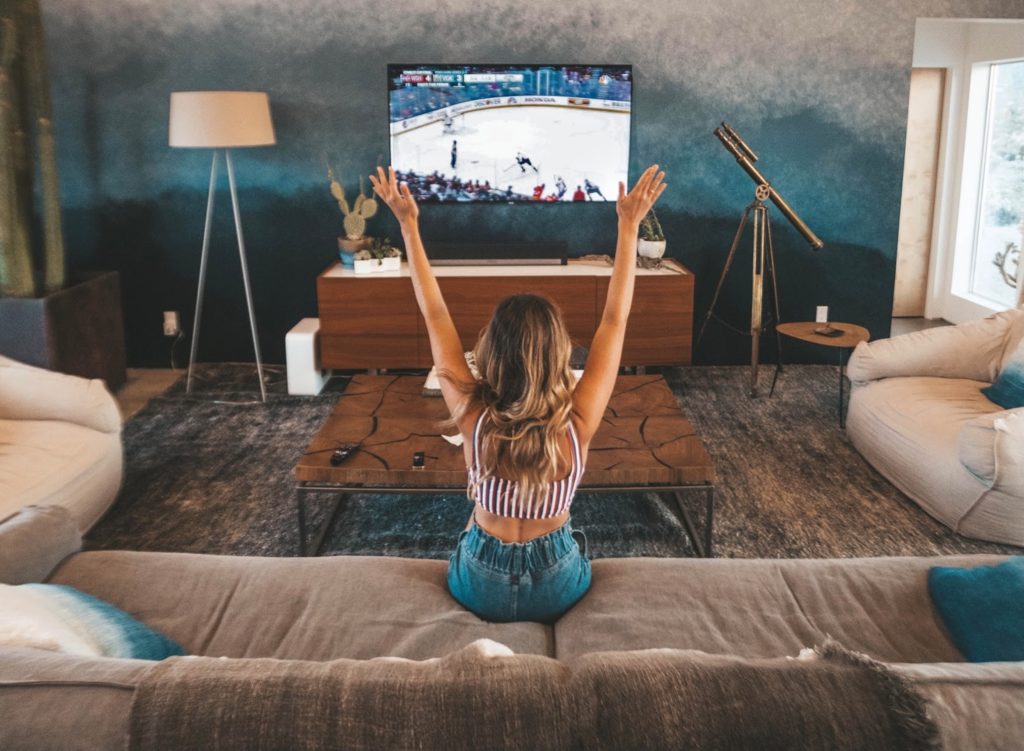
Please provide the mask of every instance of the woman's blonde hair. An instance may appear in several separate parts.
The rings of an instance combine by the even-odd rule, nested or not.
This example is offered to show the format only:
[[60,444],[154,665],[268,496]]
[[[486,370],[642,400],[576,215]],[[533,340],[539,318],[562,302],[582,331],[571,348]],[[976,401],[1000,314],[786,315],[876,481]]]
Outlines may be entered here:
[[546,484],[555,480],[562,454],[560,440],[566,433],[571,419],[574,378],[570,368],[572,344],[560,310],[550,299],[534,294],[517,294],[505,298],[498,303],[490,321],[479,338],[473,354],[481,379],[461,386],[468,397],[452,417],[452,423],[458,424],[467,412],[481,406],[483,418],[480,424],[478,461],[482,477],[496,476],[519,483],[520,497],[531,500],[533,504],[543,503]]

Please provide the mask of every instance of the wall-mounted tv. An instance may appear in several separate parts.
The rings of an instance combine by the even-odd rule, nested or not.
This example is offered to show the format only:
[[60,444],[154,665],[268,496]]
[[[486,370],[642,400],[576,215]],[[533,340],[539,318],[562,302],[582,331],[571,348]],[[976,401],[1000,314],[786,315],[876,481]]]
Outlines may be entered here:
[[616,200],[618,182],[628,178],[632,85],[632,70],[630,65],[468,65],[388,64],[391,163],[419,202],[558,202]]

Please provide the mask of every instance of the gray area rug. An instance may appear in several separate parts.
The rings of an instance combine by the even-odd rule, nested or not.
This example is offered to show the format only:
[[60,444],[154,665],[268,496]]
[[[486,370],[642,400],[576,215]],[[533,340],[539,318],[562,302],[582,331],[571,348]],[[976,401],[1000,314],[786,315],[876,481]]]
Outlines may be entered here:
[[[839,557],[973,553],[1021,553],[1019,548],[963,539],[927,515],[879,475],[859,456],[838,426],[836,417],[837,375],[833,366],[787,366],[771,399],[747,397],[749,370],[744,367],[698,367],[665,369],[663,373],[716,463],[715,554],[720,557]],[[182,380],[152,402],[125,425],[126,481],[119,500],[87,537],[86,547],[270,556],[295,556],[299,539],[292,467],[348,383],[336,377],[320,397],[287,396],[280,367],[272,371],[269,404],[260,404],[253,366],[211,365],[202,368],[195,393],[186,396]],[[362,496],[351,497],[328,545],[328,553],[447,558],[472,509],[464,496]],[[592,557],[692,555],[685,531],[667,505],[655,494],[581,495],[573,504],[573,524],[586,532]],[[326,496],[314,502],[311,524],[322,522],[330,499]],[[698,525],[703,521],[701,500],[693,494],[693,509]],[[764,391],[771,373],[763,373]]]

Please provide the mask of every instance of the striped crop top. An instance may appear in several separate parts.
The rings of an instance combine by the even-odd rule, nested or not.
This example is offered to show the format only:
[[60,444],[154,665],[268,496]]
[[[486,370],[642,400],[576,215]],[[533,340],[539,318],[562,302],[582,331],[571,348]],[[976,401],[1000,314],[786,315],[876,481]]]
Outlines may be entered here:
[[473,432],[472,464],[468,469],[468,499],[480,504],[484,510],[500,516],[523,519],[544,519],[558,516],[569,509],[583,474],[584,470],[578,436],[570,419],[568,429],[572,450],[572,469],[567,477],[546,484],[543,498],[536,502],[520,497],[518,483],[494,477],[481,477],[482,469],[479,463],[479,432],[484,415],[480,414]]

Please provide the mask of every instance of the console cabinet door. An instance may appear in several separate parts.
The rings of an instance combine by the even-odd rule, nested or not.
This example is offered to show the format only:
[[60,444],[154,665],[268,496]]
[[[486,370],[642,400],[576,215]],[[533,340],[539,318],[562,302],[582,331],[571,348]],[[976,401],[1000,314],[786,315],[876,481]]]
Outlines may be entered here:
[[[633,301],[626,332],[621,363],[625,366],[646,365],[686,365],[691,363],[691,352],[693,324],[693,296],[694,276],[688,273],[671,276],[636,275]],[[609,281],[606,277],[598,280],[599,305],[603,308]]]
[[419,342],[418,331],[420,315],[416,305],[411,280],[407,278],[375,278],[371,276],[356,278],[320,276],[317,284],[320,325],[321,364],[323,368],[345,369],[429,367],[429,347]]

